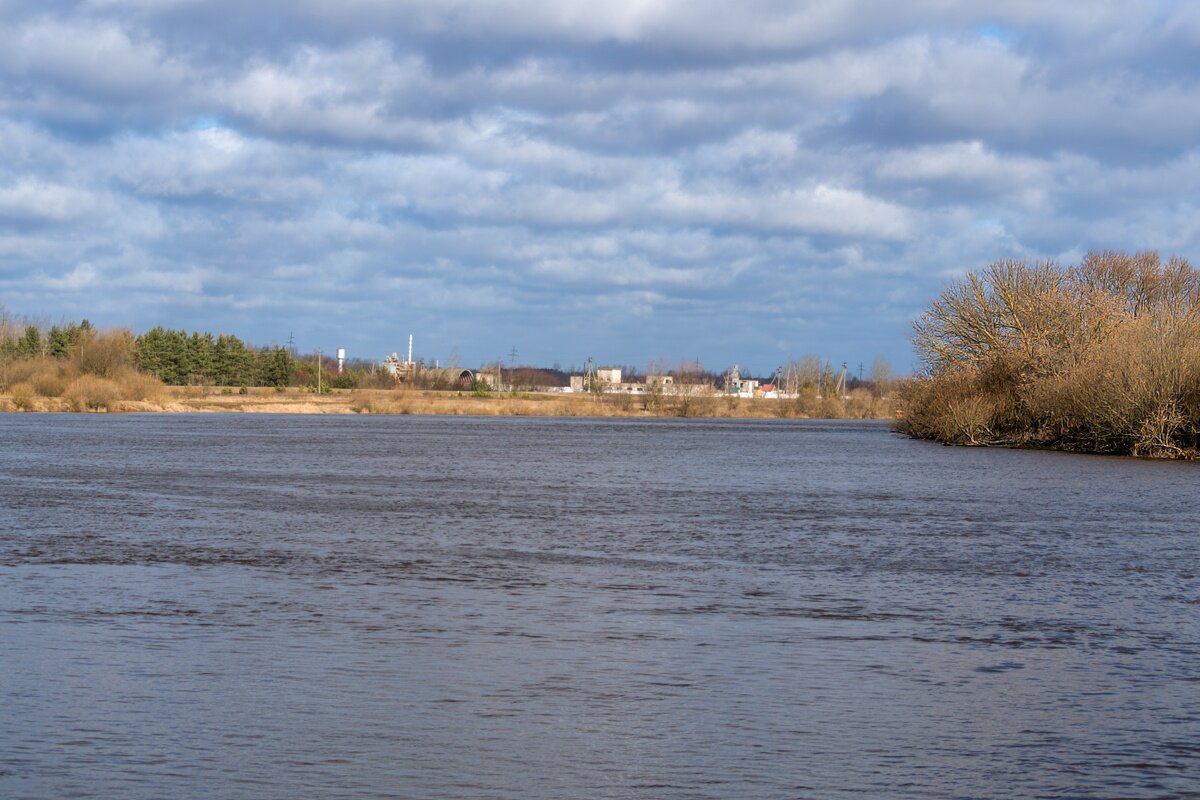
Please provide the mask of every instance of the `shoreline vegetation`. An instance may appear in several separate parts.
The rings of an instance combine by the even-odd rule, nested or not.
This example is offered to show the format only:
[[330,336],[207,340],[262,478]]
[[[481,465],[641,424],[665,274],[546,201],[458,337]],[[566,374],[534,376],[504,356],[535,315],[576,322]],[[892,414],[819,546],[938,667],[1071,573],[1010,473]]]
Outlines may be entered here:
[[738,419],[891,419],[891,403],[887,398],[875,397],[865,390],[856,390],[845,399],[822,399],[810,395],[787,399],[751,398],[718,395],[647,397],[623,394],[517,392],[480,395],[464,392],[418,389],[375,389],[333,390],[318,394],[296,389],[251,388],[245,393],[225,387],[172,387],[137,381],[136,391],[102,388],[97,392],[95,382],[87,381],[83,390],[75,383],[60,397],[45,397],[21,388],[0,395],[0,412],[69,412],[130,413],[143,412],[424,415],[725,418]]
[[1064,267],[1051,262],[999,261],[950,285],[915,322],[914,346],[925,367],[923,374],[904,382],[898,391],[897,430],[912,437],[959,445],[1022,447],[1155,458],[1200,459],[1200,273],[1181,257],[1162,261],[1157,252],[1128,253],[1090,252],[1079,265]]
[[[405,383],[370,362],[351,362],[343,374],[321,355],[302,357],[283,347],[255,348],[230,335],[154,329],[136,337],[126,329],[98,331],[87,322],[48,326],[17,319],[0,308],[0,412],[196,412],[827,419],[889,419],[902,435],[956,445],[1020,447],[1170,459],[1200,460],[1200,273],[1181,257],[1163,261],[1156,252],[1128,253],[1091,252],[1077,266],[1004,259],[951,284],[916,321],[913,344],[925,367],[916,377],[894,380],[883,363],[870,379],[837,386],[832,366],[812,356],[786,366],[785,382],[792,388],[776,397],[746,397],[719,390],[720,378],[694,363],[659,372],[696,391],[665,391],[647,378],[644,393],[552,391],[566,379],[564,370],[523,367],[508,372],[512,390],[498,391],[477,377],[470,386],[443,384],[436,377]],[[434,376],[457,370],[432,369],[423,374]]]
[[335,361],[317,354],[299,357],[286,347],[255,348],[230,335],[154,329],[135,337],[128,329],[97,330],[86,321],[49,326],[15,318],[0,309],[0,412],[206,412],[552,416],[891,419],[894,383],[885,365],[877,363],[870,381],[854,380],[840,387],[831,365],[812,356],[788,364],[786,375],[795,388],[787,397],[745,397],[718,390],[720,378],[692,362],[661,373],[676,378],[685,390],[670,390],[665,383],[646,382],[639,393],[605,390],[600,382],[593,391],[571,393],[552,390],[567,379],[565,370],[523,367],[505,371],[510,388],[500,391],[478,377],[470,386],[445,379],[460,372],[452,369],[422,369],[404,382],[370,361],[349,362],[340,373]]

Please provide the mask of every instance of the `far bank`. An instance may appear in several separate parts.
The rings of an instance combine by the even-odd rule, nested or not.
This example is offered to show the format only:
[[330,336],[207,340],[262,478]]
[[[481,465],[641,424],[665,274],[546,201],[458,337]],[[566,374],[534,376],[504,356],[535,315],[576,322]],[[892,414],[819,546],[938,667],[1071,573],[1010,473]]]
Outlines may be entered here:
[[641,396],[625,394],[581,394],[538,392],[476,394],[468,392],[392,389],[365,389],[318,394],[297,389],[250,388],[244,395],[238,389],[209,387],[166,387],[137,399],[105,398],[93,404],[82,404],[69,398],[10,393],[0,394],[0,412],[59,412],[80,411],[106,413],[143,412],[284,413],[301,414],[413,414],[417,415],[663,417],[836,419],[890,419],[893,411],[890,399],[859,390],[843,397],[820,397],[809,393],[792,398],[750,398],[720,395],[696,396]]

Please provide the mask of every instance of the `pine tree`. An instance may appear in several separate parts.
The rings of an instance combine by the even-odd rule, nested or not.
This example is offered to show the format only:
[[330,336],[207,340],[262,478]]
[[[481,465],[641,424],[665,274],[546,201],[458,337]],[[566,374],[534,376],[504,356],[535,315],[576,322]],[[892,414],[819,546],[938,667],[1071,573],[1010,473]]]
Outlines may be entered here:
[[37,327],[29,324],[25,329],[24,333],[18,342],[17,351],[19,357],[28,358],[42,355],[42,339],[41,334]]
[[187,352],[188,360],[188,383],[212,383],[215,375],[215,362],[214,341],[211,333],[193,332],[188,342]]

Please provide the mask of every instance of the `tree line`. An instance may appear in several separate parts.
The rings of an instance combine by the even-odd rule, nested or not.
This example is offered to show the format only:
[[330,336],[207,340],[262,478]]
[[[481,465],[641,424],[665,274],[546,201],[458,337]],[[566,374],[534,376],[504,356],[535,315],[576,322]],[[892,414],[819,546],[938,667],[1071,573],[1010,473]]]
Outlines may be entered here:
[[235,335],[204,332],[167,329],[159,326],[136,337],[136,360],[140,369],[157,377],[168,385],[205,384],[223,386],[261,386],[284,387],[290,384],[297,370],[297,359],[284,347],[257,348],[249,346]]
[[85,319],[78,323],[68,323],[61,325],[52,325],[44,334],[40,327],[27,321],[22,324],[9,315],[0,313],[0,356],[5,360],[40,357],[67,358],[72,348],[81,337],[95,332],[93,326]]
[[30,359],[48,359],[65,362],[76,355],[115,350],[114,358],[170,385],[268,386],[281,388],[290,385],[305,365],[286,348],[276,346],[260,348],[249,345],[235,335],[169,329],[159,326],[135,337],[125,329],[99,333],[88,320],[44,326],[26,318],[19,318],[0,307],[0,364]]

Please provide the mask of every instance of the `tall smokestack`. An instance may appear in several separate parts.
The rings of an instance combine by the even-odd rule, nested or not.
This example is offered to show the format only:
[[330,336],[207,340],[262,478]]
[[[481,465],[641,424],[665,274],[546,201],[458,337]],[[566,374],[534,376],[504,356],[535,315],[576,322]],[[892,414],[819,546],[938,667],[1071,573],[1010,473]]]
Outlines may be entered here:
[[408,363],[411,364],[412,362],[413,335],[410,333],[408,344]]

